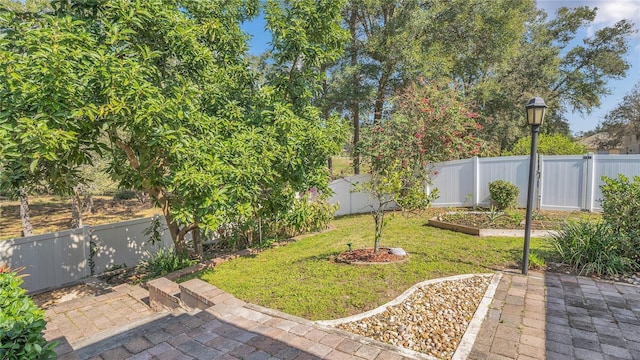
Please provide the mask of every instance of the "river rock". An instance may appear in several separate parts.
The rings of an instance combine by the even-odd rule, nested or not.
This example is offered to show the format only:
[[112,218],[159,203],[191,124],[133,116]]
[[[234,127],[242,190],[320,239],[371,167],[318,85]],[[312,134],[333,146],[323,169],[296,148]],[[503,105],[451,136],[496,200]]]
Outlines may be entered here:
[[390,248],[389,251],[390,254],[401,256],[406,256],[407,254],[405,250],[401,248]]

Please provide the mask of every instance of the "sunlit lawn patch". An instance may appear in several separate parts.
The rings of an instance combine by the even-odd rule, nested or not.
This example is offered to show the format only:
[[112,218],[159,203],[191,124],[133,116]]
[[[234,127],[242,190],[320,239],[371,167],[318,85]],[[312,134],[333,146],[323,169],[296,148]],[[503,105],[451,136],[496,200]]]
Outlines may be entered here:
[[[382,265],[356,266],[332,262],[333,257],[348,249],[347,243],[352,243],[354,248],[373,247],[373,221],[370,215],[343,217],[332,222],[335,229],[299,240],[286,246],[267,250],[252,257],[240,258],[221,264],[214,269],[200,274],[201,278],[246,301],[314,320],[343,317],[369,310],[383,304],[396,297],[412,285],[423,280],[459,274],[492,272],[496,269],[516,266],[522,255],[522,238],[480,238],[425,226],[429,215],[407,217],[397,214],[389,219],[382,245],[403,248],[410,254],[407,262]],[[547,255],[551,253],[551,248],[544,239],[532,239],[531,251]]]

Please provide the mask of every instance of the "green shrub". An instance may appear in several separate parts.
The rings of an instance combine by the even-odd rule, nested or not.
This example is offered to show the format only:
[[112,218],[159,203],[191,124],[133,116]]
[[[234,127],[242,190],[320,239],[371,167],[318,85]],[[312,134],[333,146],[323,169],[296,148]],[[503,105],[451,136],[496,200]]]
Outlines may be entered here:
[[338,205],[332,205],[322,199],[310,200],[308,195],[296,200],[291,211],[285,214],[280,224],[281,228],[279,232],[283,235],[288,236],[293,236],[304,233],[322,230],[327,228],[329,223],[338,207]]
[[148,259],[141,262],[137,267],[147,273],[146,278],[156,278],[187,267],[197,264],[199,261],[190,259],[187,255],[180,254],[171,249],[162,248],[154,254],[150,254]]
[[502,180],[497,180],[489,183],[489,190],[492,202],[496,207],[500,210],[508,209],[517,207],[518,203],[517,201],[519,194],[519,188],[515,185],[509,182]]
[[120,188],[113,196],[114,200],[129,200],[134,199],[136,198],[136,194],[135,190],[130,189]]
[[560,256],[565,263],[572,266],[582,274],[612,275],[630,272],[639,268],[639,264],[630,255],[631,251],[629,237],[616,231],[612,226],[604,222],[593,223],[582,221],[567,224],[558,233],[552,237],[552,243]]
[[48,344],[43,335],[43,331],[46,325],[44,318],[44,311],[35,306],[31,298],[26,295],[26,291],[20,287],[23,281],[13,272],[0,272],[0,359],[6,360],[41,359],[55,359],[56,355],[53,350],[55,343]]
[[635,176],[632,183],[625,175],[619,174],[617,178],[601,177],[604,183],[600,188],[604,197],[601,201],[603,209],[602,217],[604,221],[618,231],[629,235],[636,234],[640,234],[640,176]]

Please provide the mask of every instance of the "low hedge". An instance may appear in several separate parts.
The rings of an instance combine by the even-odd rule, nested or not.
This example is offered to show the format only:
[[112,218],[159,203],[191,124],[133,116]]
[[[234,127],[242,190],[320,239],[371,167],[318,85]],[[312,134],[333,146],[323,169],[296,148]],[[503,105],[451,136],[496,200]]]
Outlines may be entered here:
[[32,359],[41,360],[58,358],[53,350],[55,343],[48,344],[43,335],[46,324],[44,318],[45,314],[43,310],[36,307],[24,289],[19,286],[24,282],[15,272],[5,271],[0,271],[0,360],[17,360]]

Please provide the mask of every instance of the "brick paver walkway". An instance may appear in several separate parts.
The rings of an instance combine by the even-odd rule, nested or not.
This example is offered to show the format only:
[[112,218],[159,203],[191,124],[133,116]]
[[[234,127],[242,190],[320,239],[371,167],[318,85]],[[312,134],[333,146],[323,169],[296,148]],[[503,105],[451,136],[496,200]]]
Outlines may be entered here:
[[530,273],[528,277],[512,274],[504,274],[486,318],[479,333],[469,359],[583,359],[588,360],[611,359],[640,359],[640,287],[554,273]]
[[147,291],[137,286],[122,285],[112,288],[113,291],[107,294],[95,297],[84,297],[76,299],[46,309],[47,327],[45,338],[50,341],[63,336],[70,343],[75,343],[98,333],[109,329],[121,327],[141,319],[151,316],[154,312],[141,300],[147,296]]
[[597,281],[584,277],[575,277],[549,273],[546,277],[547,294],[546,339],[547,359],[640,359],[640,287],[616,283]]
[[[47,310],[49,321],[46,334],[48,340],[64,335],[62,344],[57,350],[61,360],[75,359],[242,359],[246,360],[287,359],[378,359],[429,358],[368,339],[325,327],[303,319],[234,299],[205,309],[189,312],[178,310],[153,313],[141,299],[146,294],[138,287],[118,287],[114,293],[94,298],[78,299]],[[550,273],[531,273],[527,276],[511,273],[504,273],[468,359],[640,359],[640,287],[594,280],[589,278]]]
[[493,301],[484,321],[471,353],[469,359],[545,359],[545,286],[543,274],[530,272],[529,276],[509,274],[503,274],[501,281],[496,291]]

